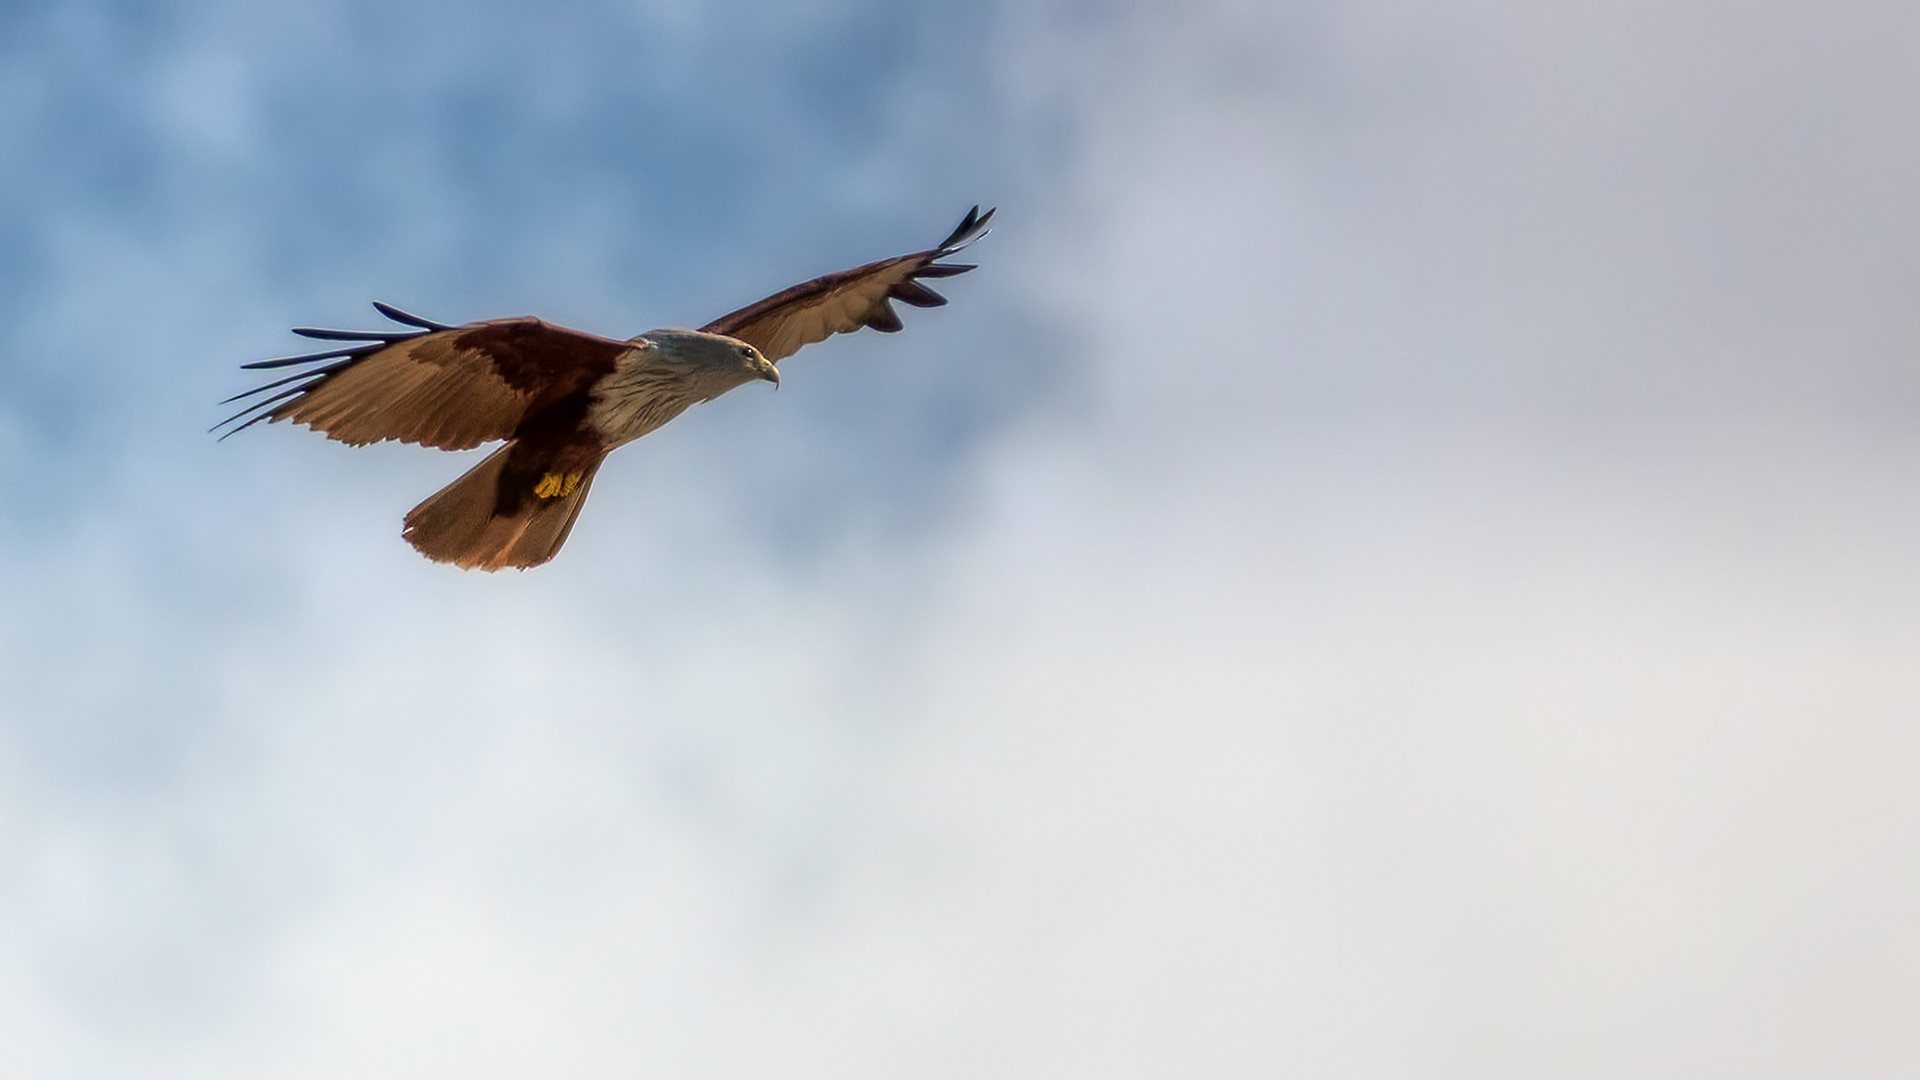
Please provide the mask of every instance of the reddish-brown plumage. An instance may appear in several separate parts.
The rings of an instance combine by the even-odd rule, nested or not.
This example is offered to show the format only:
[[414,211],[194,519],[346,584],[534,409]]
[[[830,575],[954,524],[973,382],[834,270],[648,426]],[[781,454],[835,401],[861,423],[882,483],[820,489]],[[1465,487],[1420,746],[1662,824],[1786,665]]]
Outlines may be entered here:
[[944,306],[946,299],[916,279],[948,277],[974,268],[937,263],[982,234],[994,211],[981,214],[976,206],[940,245],[932,249],[880,261],[823,276],[789,288],[707,324],[701,330],[734,337],[757,346],[765,356],[776,361],[829,336],[868,327],[884,332],[896,332],[904,326],[888,302],[895,298],[917,307]]
[[662,341],[693,341],[709,374],[681,375],[653,363],[654,346],[644,337],[621,342],[523,317],[447,326],[376,303],[381,313],[416,330],[380,331],[295,330],[302,336],[354,344],[320,353],[243,365],[251,369],[314,365],[228,401],[276,391],[222,422],[223,438],[258,422],[290,420],[354,445],[390,439],[461,450],[504,439],[507,444],[407,514],[404,536],[428,557],[470,567],[534,566],[551,558],[570,532],[598,466],[611,449],[668,420],[695,400],[705,400],[755,376],[779,381],[770,363],[831,335],[869,327],[889,333],[903,328],[891,300],[922,308],[942,306],[947,300],[919,281],[963,273],[974,267],[937,262],[981,235],[992,214],[975,207],[939,247],[815,278],[722,317],[696,333],[655,331]]
[[451,348],[485,355],[504,384],[530,397],[536,408],[568,395],[587,390],[596,381],[613,372],[619,354],[628,347],[626,343],[552,325],[536,318],[525,317],[488,321],[461,328],[450,339]]

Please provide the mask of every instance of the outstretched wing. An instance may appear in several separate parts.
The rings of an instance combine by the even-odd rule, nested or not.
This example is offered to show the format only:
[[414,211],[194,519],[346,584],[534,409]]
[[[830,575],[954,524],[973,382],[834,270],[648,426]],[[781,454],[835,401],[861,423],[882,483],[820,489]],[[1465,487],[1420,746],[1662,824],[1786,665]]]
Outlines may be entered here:
[[938,307],[948,301],[918,280],[958,275],[976,267],[964,264],[941,264],[937,260],[952,255],[982,234],[994,211],[981,214],[977,205],[937,248],[884,260],[817,278],[783,291],[703,326],[703,331],[731,336],[755,346],[768,359],[778,361],[835,333],[854,332],[865,326],[884,332],[896,332],[904,326],[889,302],[895,299],[916,307]]
[[242,365],[250,370],[312,365],[296,374],[236,395],[229,403],[279,389],[214,427],[232,425],[222,438],[262,421],[290,420],[355,446],[390,439],[448,449],[465,449],[513,435],[527,416],[571,396],[584,395],[594,381],[613,370],[625,343],[555,326],[534,318],[514,318],[451,326],[435,323],[376,302],[381,314],[416,329],[391,331],[344,331],[297,328],[294,333],[313,338],[356,343],[333,351]]

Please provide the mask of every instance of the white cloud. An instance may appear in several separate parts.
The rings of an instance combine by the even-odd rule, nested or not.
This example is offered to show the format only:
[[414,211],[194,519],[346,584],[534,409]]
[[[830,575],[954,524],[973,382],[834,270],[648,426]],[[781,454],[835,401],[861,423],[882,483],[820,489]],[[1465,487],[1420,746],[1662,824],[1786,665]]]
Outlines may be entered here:
[[[1152,11],[1007,10],[987,35],[999,99],[950,94],[913,78],[854,186],[931,162],[940,110],[1022,149],[991,169],[1007,211],[953,304],[899,338],[804,360],[810,384],[701,409],[616,460],[563,559],[533,574],[480,578],[421,563],[396,537],[398,513],[460,466],[404,447],[352,452],[296,433],[110,459],[100,492],[39,532],[9,531],[0,838],[0,1031],[32,1075],[1006,1075],[1902,1075],[1911,1064],[1913,833],[1913,440],[1897,407],[1906,316],[1885,284],[1912,219],[1889,176],[1908,166],[1862,104],[1912,79],[1871,18],[1762,12],[1746,23],[1711,5],[1609,13],[1387,4],[1321,10],[1221,4]],[[967,388],[968,320],[1027,320],[1076,342],[1039,407],[969,398],[992,418],[943,465],[863,472],[804,557],[758,534],[764,456],[830,463],[922,445],[835,419],[833,361],[874,372],[877,409]],[[164,258],[68,204],[86,245],[135,247],[111,281],[165,283]],[[199,100],[167,99],[195,144],[237,154],[250,144]],[[872,508],[929,476],[948,486],[942,510],[909,529]],[[402,205],[433,189],[432,163],[386,179]],[[169,69],[172,87],[245,85],[245,76]],[[1809,146],[1851,163],[1780,175]],[[1802,111],[1777,142],[1782,70]],[[565,214],[553,267],[590,230]],[[1022,357],[992,357],[977,370],[1007,386]],[[194,274],[233,282],[219,244]],[[60,311],[95,310],[76,274]],[[12,420],[0,448],[46,446]]]

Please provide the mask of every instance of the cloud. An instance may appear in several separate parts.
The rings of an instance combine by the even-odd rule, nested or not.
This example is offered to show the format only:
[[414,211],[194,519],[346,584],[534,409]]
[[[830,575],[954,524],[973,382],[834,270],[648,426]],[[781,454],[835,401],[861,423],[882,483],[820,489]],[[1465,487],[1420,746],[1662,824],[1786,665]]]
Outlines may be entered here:
[[[6,165],[10,277],[29,284],[0,387],[0,643],[0,1026],[30,1075],[744,1075],[1801,1074],[1896,1075],[1911,1057],[1911,834],[1912,474],[1904,247],[1898,15],[1697,6],[1554,12],[1396,4],[1288,7],[1225,3],[1173,7],[864,5],[510,9],[312,5],[269,16],[158,7],[139,25],[99,8],[50,9],[25,25],[36,57],[0,125],[48,166]],[[347,450],[293,430],[212,445],[185,418],[234,388],[230,363],[280,347],[279,323],[339,320],[376,295],[454,319],[528,309],[593,328],[685,319],[939,231],[976,197],[1005,207],[974,274],[897,338],[850,339],[801,356],[780,395],[730,395],[616,458],[565,558],[534,574],[482,577],[424,564],[397,539],[398,514],[462,465],[409,447]]]

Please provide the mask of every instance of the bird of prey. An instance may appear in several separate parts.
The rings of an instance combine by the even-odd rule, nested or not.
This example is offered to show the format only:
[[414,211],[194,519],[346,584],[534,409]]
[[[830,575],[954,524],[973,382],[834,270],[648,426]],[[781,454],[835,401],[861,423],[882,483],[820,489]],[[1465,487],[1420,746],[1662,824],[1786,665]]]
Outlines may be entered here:
[[289,420],[355,447],[389,439],[458,451],[504,438],[503,446],[405,515],[403,537],[430,559],[488,571],[545,564],[559,551],[578,516],[596,471],[609,452],[661,426],[689,407],[756,379],[779,384],[776,362],[830,336],[869,327],[889,334],[903,328],[891,301],[932,308],[948,302],[921,280],[948,277],[976,268],[942,261],[982,235],[993,213],[974,207],[939,246],[808,280],[693,330],[659,329],[620,342],[523,316],[448,326],[375,302],[377,311],[408,330],[353,331],[295,328],[293,334],[350,344],[330,351],[245,364],[248,370],[307,365],[298,373],[234,396],[229,403],[280,389],[214,426],[226,437],[259,422]]

